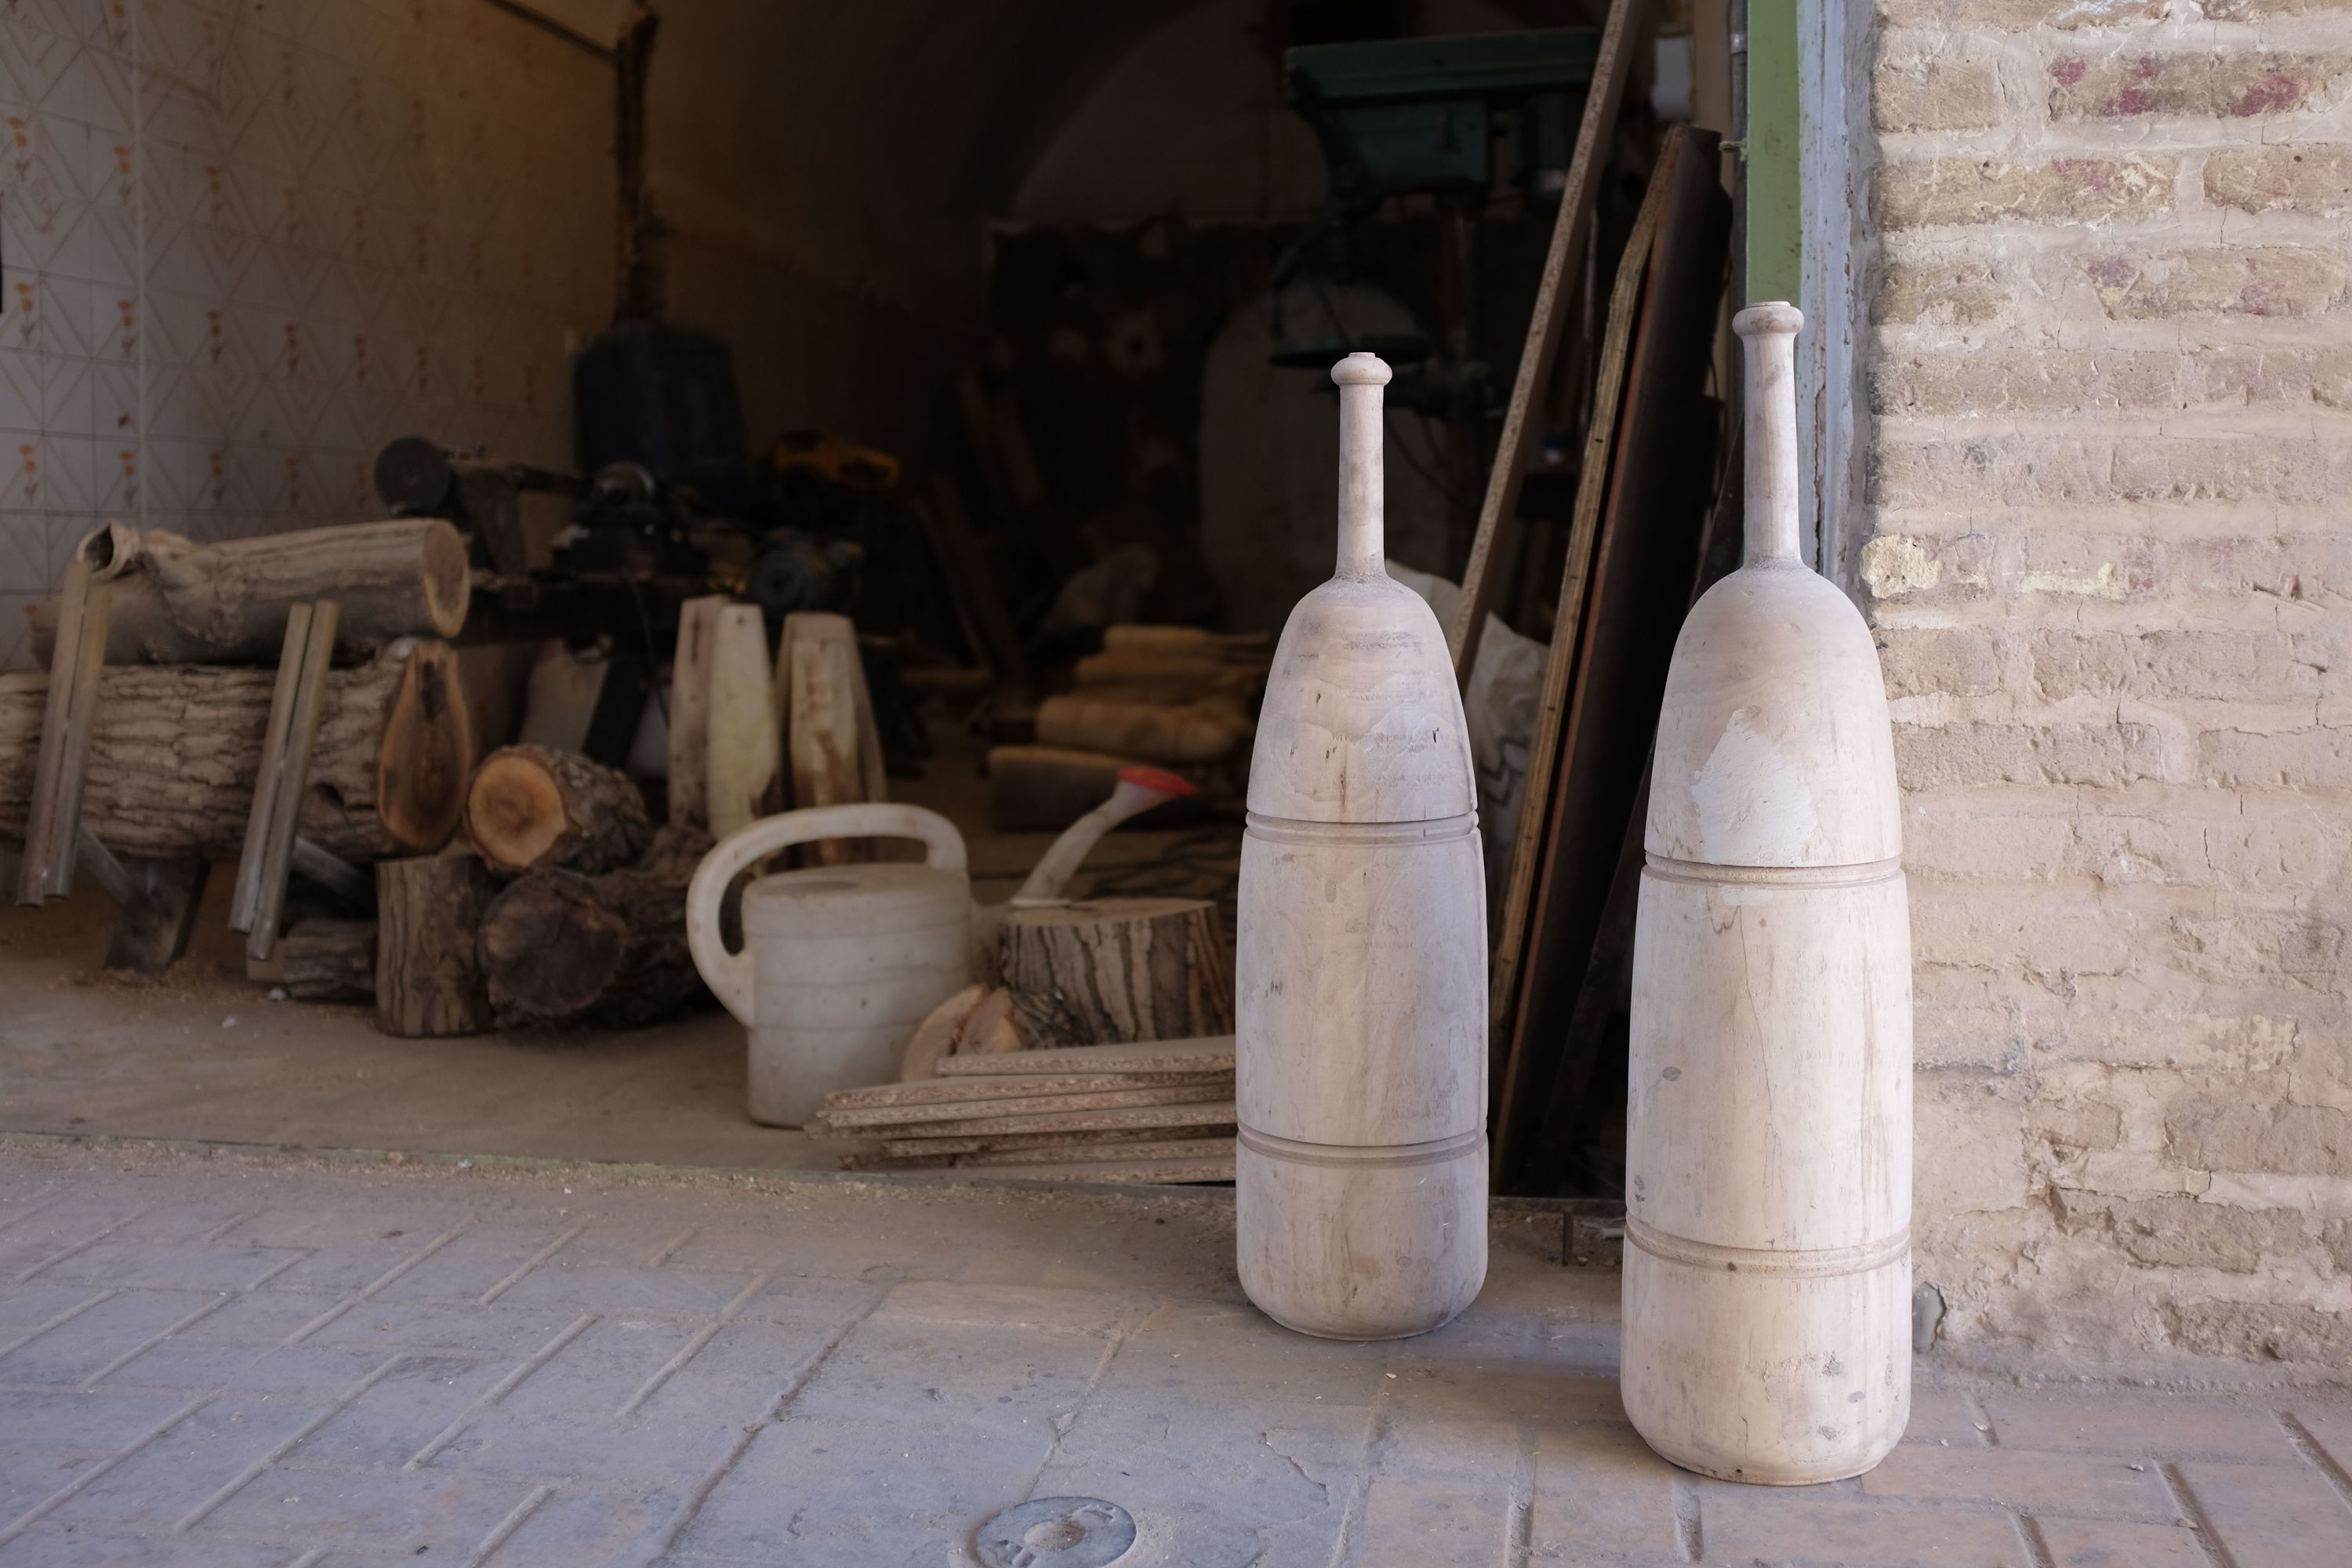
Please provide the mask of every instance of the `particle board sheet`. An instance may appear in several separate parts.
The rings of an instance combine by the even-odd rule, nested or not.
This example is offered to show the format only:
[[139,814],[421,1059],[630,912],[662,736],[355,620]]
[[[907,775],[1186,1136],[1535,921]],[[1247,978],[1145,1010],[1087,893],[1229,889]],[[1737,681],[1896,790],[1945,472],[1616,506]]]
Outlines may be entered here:
[[1094,1109],[1064,1109],[1034,1113],[998,1113],[918,1124],[885,1124],[883,1129],[812,1126],[811,1132],[872,1137],[934,1136],[950,1138],[987,1135],[1234,1124],[1236,1113],[1234,1102],[1229,1098],[1212,1103],[1194,1099],[1181,1102]]
[[999,1153],[1024,1156],[1035,1152],[1040,1159],[1049,1157],[1043,1152],[1071,1148],[1109,1150],[1125,1144],[1193,1141],[1213,1137],[1232,1138],[1234,1124],[1210,1122],[1197,1125],[932,1138],[895,1137],[880,1140],[877,1152],[891,1155],[925,1155]]
[[[921,1079],[835,1091],[824,1101],[825,1112],[920,1107],[954,1102],[979,1102],[1039,1096],[1117,1091],[1231,1081],[1232,1068],[1146,1074],[1087,1072],[1006,1074]],[[1014,1059],[1032,1053],[1009,1053],[1007,1058],[973,1059]]]
[[1039,1113],[1103,1111],[1200,1102],[1209,1092],[1231,1096],[1231,1080],[1219,1079],[1203,1082],[1147,1087],[1129,1087],[1093,1092],[1034,1094],[994,1099],[865,1108],[825,1108],[823,1120],[830,1129],[856,1133],[870,1133],[872,1130],[965,1121],[977,1116],[1008,1117]]
[[995,1055],[979,1055],[945,1058],[938,1066],[941,1077],[953,1079],[1060,1071],[1096,1073],[1228,1072],[1234,1069],[1234,1036],[1227,1036],[1051,1048]]

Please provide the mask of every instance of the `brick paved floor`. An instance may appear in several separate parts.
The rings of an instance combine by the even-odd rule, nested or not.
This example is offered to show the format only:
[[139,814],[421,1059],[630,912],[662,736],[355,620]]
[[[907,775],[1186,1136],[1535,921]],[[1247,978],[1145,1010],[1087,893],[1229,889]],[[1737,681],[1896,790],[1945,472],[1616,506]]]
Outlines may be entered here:
[[2033,1568],[2333,1568],[2352,1562],[2352,1404],[2326,1395],[2161,1396],[2086,1386],[2055,1393],[1974,1383],[1925,1384],[1909,1440],[1857,1482],[1786,1492],[1703,1482],[1657,1461],[1625,1426],[1613,1384],[1615,1274],[1560,1266],[1556,1218],[1502,1225],[1488,1289],[1468,1315],[1441,1332],[1385,1347],[1318,1343],[1273,1328],[1243,1303],[1230,1272],[1230,1200],[1214,1194],[1133,1194],[711,1176],[625,1180],[611,1173],[341,1165],[20,1142],[0,1145],[0,1566],[605,1563],[957,1564],[981,1520],[1028,1496],[1098,1495],[1132,1510],[1141,1535],[1127,1563],[1163,1565],[1834,1563]]

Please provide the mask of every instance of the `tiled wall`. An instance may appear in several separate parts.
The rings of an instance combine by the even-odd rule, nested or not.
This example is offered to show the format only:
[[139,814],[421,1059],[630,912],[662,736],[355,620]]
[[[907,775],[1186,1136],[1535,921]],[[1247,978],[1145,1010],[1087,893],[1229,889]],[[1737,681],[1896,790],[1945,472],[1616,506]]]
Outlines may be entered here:
[[612,77],[609,63],[481,0],[0,0],[0,666],[26,663],[22,605],[52,585],[74,541],[106,517],[213,539],[361,518],[376,509],[367,474],[380,443],[410,431],[543,463],[569,458],[568,346],[605,324],[610,307]]

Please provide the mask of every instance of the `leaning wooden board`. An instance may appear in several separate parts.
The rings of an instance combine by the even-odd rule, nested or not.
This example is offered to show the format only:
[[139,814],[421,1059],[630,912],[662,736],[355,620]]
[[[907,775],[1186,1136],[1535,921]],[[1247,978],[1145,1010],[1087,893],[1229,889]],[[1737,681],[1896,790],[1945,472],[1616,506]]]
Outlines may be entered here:
[[1541,1135],[1564,1040],[1602,918],[1627,823],[1639,800],[1645,757],[1700,547],[1712,454],[1706,435],[1705,391],[1730,224],[1730,205],[1717,180],[1718,138],[1678,126],[1670,132],[1652,184],[1664,192],[1635,324],[1573,671],[1549,783],[1552,799],[1533,878],[1522,951],[1545,961],[1522,964],[1511,1009],[1503,1107],[1496,1123],[1495,1171],[1500,1182],[1516,1184]]

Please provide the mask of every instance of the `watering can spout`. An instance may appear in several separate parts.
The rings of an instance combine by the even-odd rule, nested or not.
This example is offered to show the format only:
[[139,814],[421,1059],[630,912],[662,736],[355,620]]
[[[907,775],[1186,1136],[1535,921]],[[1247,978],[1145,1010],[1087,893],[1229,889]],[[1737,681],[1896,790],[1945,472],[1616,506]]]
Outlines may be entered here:
[[1197,786],[1175,773],[1150,767],[1135,766],[1122,769],[1111,795],[1101,805],[1070,826],[1042,857],[1009,903],[1013,906],[1055,901],[1096,844],[1113,827],[1171,799],[1198,794]]

